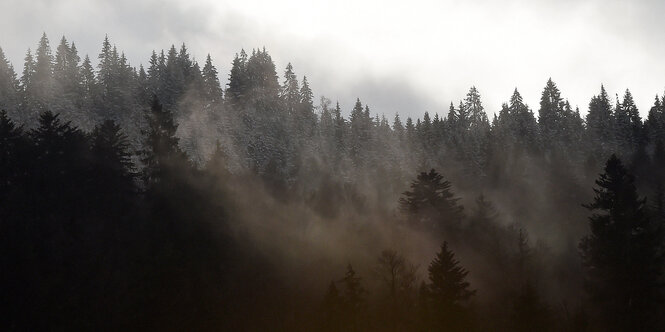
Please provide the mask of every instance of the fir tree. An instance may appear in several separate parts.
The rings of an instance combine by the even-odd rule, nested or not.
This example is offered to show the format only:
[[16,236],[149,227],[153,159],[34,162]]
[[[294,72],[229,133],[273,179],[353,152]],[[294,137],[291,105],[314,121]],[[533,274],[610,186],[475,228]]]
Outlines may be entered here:
[[593,97],[589,105],[589,111],[586,118],[588,141],[591,149],[590,153],[597,153],[597,157],[604,159],[608,155],[616,150],[615,145],[614,122],[614,118],[610,104],[609,98],[603,86],[601,84],[601,90],[599,95]]
[[317,123],[317,119],[314,110],[313,100],[314,96],[306,76],[303,76],[302,85],[299,94],[299,103],[298,107],[299,119],[302,124],[298,127],[301,127],[303,135],[302,139],[308,141],[313,137]]
[[24,135],[22,127],[16,125],[8,116],[6,111],[0,109],[0,152],[0,182],[0,211],[0,215],[12,211],[8,204],[7,199],[11,197],[10,193],[13,187],[20,182],[21,174],[25,171],[24,169],[22,152],[26,151],[27,142]]
[[545,87],[541,95],[539,114],[538,123],[542,137],[544,148],[551,149],[556,146],[556,143],[561,135],[561,125],[563,114],[563,103],[560,91],[550,77],[547,82]]
[[33,81],[33,95],[40,111],[47,111],[52,105],[54,95],[53,74],[53,67],[54,61],[48,39],[45,33],[44,33],[41,38],[37,49],[35,53],[35,65]]
[[631,176],[626,170],[619,159],[614,155],[607,161],[604,171],[596,182],[594,202],[585,206],[593,212],[589,220],[591,234],[583,238],[580,244],[582,257],[587,274],[586,285],[591,299],[596,306],[601,324],[608,330],[652,330],[658,316],[656,303],[660,302],[661,294],[658,289],[662,274],[661,265],[663,261],[659,248],[662,238],[661,226],[650,221],[645,209],[645,200],[639,198]]
[[249,76],[247,66],[247,56],[244,50],[241,50],[240,55],[236,54],[235,58],[234,58],[229,76],[228,88],[226,90],[226,101],[232,105],[238,106],[242,106],[244,98],[248,92],[249,84]]
[[456,198],[454,194],[451,190],[451,183],[443,178],[444,177],[433,169],[428,173],[422,172],[418,175],[416,180],[411,183],[411,191],[407,191],[402,194],[403,196],[399,201],[401,210],[406,213],[411,222],[428,227],[443,228],[456,228],[464,217],[463,207],[458,204],[459,198]]
[[102,96],[107,99],[112,94],[115,87],[117,70],[117,60],[118,62],[117,53],[112,46],[107,35],[106,35],[102,44],[102,49],[98,57],[99,61],[98,66],[98,76],[97,81],[100,85]]
[[177,128],[171,112],[164,108],[155,96],[148,117],[148,129],[146,133],[146,140],[145,145],[147,149],[143,152],[144,174],[144,182],[149,185],[158,183],[173,175],[172,171],[187,164],[187,160],[184,154],[180,149],[178,145],[179,140],[175,135]]
[[617,95],[617,103],[614,111],[615,127],[617,147],[620,153],[624,155],[630,154],[640,144],[642,144],[645,138],[642,133],[642,121],[638,110],[634,102],[632,95],[627,88],[623,98],[623,102],[619,103]]
[[18,95],[19,83],[13,67],[7,59],[1,47],[0,49],[0,110],[10,110],[13,112],[17,109],[19,100],[18,99]]
[[655,142],[659,140],[665,141],[665,104],[657,94],[655,98],[654,104],[649,111],[645,126],[648,134],[648,138],[651,142]]
[[222,89],[219,81],[217,69],[215,67],[212,63],[210,54],[207,54],[206,61],[201,73],[204,83],[205,95],[208,101],[212,104],[217,104],[221,102],[223,97]]
[[283,86],[282,85],[280,94],[285,106],[287,113],[288,114],[293,117],[297,117],[297,109],[300,102],[300,95],[299,91],[300,87],[296,76],[293,70],[291,63],[289,63],[285,69]]
[[454,253],[448,248],[447,242],[444,242],[441,247],[441,251],[437,253],[436,257],[430,264],[428,268],[428,273],[429,283],[427,286],[427,292],[432,304],[432,309],[433,319],[438,330],[465,330],[466,326],[465,307],[466,303],[477,291],[469,289],[470,284],[465,280],[469,272],[461,266],[459,261],[455,257]]

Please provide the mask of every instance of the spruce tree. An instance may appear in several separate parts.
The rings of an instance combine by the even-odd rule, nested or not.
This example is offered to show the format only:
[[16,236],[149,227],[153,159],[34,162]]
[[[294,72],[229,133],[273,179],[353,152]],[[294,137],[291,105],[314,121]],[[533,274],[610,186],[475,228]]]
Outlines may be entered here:
[[121,206],[128,207],[137,203],[131,200],[137,197],[133,195],[136,191],[135,180],[136,175],[129,148],[128,138],[113,120],[106,120],[93,129],[91,137],[91,154],[92,158],[91,171],[94,175],[91,181],[95,189],[95,206],[100,216],[119,216],[128,213],[117,208]]
[[444,242],[441,247],[435,258],[430,264],[428,268],[428,276],[429,282],[427,286],[427,292],[431,302],[434,323],[438,330],[443,330],[462,331],[468,329],[466,313],[466,302],[477,292],[470,289],[470,285],[466,278],[469,272],[461,266],[459,261],[455,257],[454,253],[448,247],[447,242]]
[[34,97],[38,107],[39,111],[43,112],[52,108],[52,106],[54,95],[53,69],[54,61],[48,39],[45,33],[44,33],[41,38],[37,49],[35,53],[35,68],[33,80],[34,93]]
[[348,149],[350,157],[356,166],[360,166],[364,164],[366,156],[364,154],[369,138],[369,123],[370,119],[366,117],[362,104],[359,98],[358,98],[351,113],[349,123],[350,121],[349,144]]
[[19,101],[18,96],[19,83],[13,67],[7,59],[1,47],[0,50],[0,110],[7,110],[13,112],[17,109]]
[[97,112],[97,104],[99,101],[99,92],[98,85],[93,66],[92,67],[91,61],[88,55],[86,55],[81,65],[80,72],[81,79],[80,94],[79,99],[81,104],[81,108],[91,113],[91,116]]
[[38,117],[39,111],[34,93],[36,88],[34,84],[35,68],[35,63],[34,58],[30,49],[28,49],[25,56],[23,69],[21,78],[20,79],[20,111],[16,119],[18,121],[28,126],[33,126],[36,122]]
[[10,194],[17,184],[21,184],[20,178],[23,172],[25,172],[24,158],[23,154],[27,146],[27,142],[22,127],[16,125],[8,116],[6,111],[0,109],[0,152],[0,182],[0,219],[7,212],[12,210],[11,205],[8,205],[7,199],[11,197]]
[[[650,108],[647,119],[645,122],[645,126],[648,134],[648,138],[651,142],[655,142],[659,140],[665,141],[665,105],[664,101],[656,94],[654,105]],[[665,100],[665,95],[663,97]]]
[[300,87],[298,82],[297,77],[293,71],[292,63],[288,63],[284,75],[284,81],[281,90],[280,95],[285,106],[288,115],[295,118],[299,115],[295,112],[297,112],[298,106],[300,102],[300,95],[299,91]]
[[247,67],[247,56],[244,50],[241,50],[240,55],[236,54],[235,58],[234,58],[229,76],[229,82],[226,90],[225,97],[226,102],[241,109],[244,104],[244,99],[248,93],[249,83],[249,79]]
[[416,180],[412,182],[410,186],[411,190],[403,193],[399,201],[401,210],[406,213],[411,223],[428,227],[432,227],[446,230],[451,228],[455,229],[464,217],[463,207],[458,204],[459,198],[457,198],[451,190],[451,183],[443,178],[444,177],[433,169],[428,173],[422,172],[418,175]]
[[156,184],[175,175],[173,171],[188,164],[186,156],[178,146],[179,140],[176,136],[177,126],[174,121],[172,113],[163,106],[155,96],[147,120],[148,128],[145,133],[146,137],[145,145],[147,149],[143,151],[143,160],[144,167],[143,176],[146,185]]
[[215,67],[212,62],[210,54],[208,54],[206,58],[205,64],[201,72],[203,79],[206,99],[212,104],[216,104],[221,103],[223,96],[222,89],[219,81],[217,69]]
[[313,101],[314,95],[310,87],[306,76],[303,76],[302,85],[299,94],[299,103],[298,107],[299,118],[302,123],[299,127],[302,127],[302,140],[308,141],[313,137],[317,122],[316,114],[314,112],[314,106]]
[[614,117],[608,96],[602,84],[600,94],[593,97],[589,105],[589,111],[586,116],[587,134],[587,141],[590,145],[589,153],[596,154],[596,157],[604,159],[608,157],[611,153],[615,151]]
[[98,72],[97,81],[99,84],[103,98],[108,99],[113,93],[116,85],[117,65],[118,60],[117,55],[109,40],[108,35],[106,35],[102,44],[102,49],[98,57],[99,61],[98,66]]
[[487,115],[484,111],[479,93],[475,86],[472,86],[467,94],[466,98],[464,101],[464,108],[468,115],[469,119],[469,123],[472,130],[474,129],[485,130],[489,129],[489,123]]
[[663,261],[659,247],[662,242],[662,226],[652,222],[646,212],[644,199],[639,198],[633,182],[633,176],[628,173],[619,159],[613,155],[606,163],[604,171],[596,182],[594,201],[585,206],[594,213],[589,218],[590,234],[584,237],[580,244],[581,253],[586,271],[586,287],[591,300],[597,310],[597,317],[601,326],[607,330],[625,331],[630,330],[653,330],[659,316],[657,303],[661,300],[662,295],[659,290],[662,274],[661,268]]
[[335,153],[337,157],[335,160],[340,160],[340,156],[344,155],[346,150],[347,134],[347,124],[345,119],[341,114],[341,109],[338,101],[333,112],[335,146]]
[[639,144],[642,144],[644,139],[642,133],[642,121],[638,110],[634,102],[631,92],[627,89],[624,95],[623,100],[620,104],[617,96],[616,106],[614,111],[615,127],[615,132],[618,151],[623,155],[628,155],[637,148]]
[[533,152],[537,151],[539,144],[539,135],[537,122],[533,113],[523,101],[521,94],[515,89],[510,99],[508,107],[509,113],[511,119],[509,124],[511,133],[515,143],[525,151]]
[[538,123],[542,137],[544,148],[551,149],[556,146],[558,140],[561,135],[562,125],[563,102],[561,97],[561,93],[550,77],[547,82],[545,87],[541,95],[539,114]]

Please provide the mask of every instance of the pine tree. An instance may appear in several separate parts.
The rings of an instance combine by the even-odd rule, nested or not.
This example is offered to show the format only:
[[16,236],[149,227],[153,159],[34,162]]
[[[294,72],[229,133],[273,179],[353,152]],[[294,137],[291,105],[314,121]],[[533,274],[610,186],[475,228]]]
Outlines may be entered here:
[[19,83],[13,67],[7,59],[1,47],[0,50],[0,110],[5,110],[13,112],[17,109],[19,101],[18,96]]
[[299,127],[302,127],[302,131],[303,135],[302,139],[309,141],[313,137],[317,122],[316,114],[314,113],[314,109],[313,100],[314,96],[306,76],[304,76],[302,81],[302,85],[299,94],[299,108],[298,106],[299,114],[299,118],[302,123]]
[[132,176],[131,172],[134,167],[131,158],[127,136],[123,133],[121,128],[112,120],[106,120],[96,126],[92,132],[91,141],[91,147],[93,155],[98,162],[100,167],[104,167],[117,173],[117,176],[123,180],[127,180]]
[[186,46],[185,43],[182,43],[177,55],[176,62],[178,67],[181,68],[183,76],[183,85],[185,88],[191,84],[194,77],[193,68],[195,62],[191,59]]
[[541,96],[538,123],[542,137],[543,143],[545,148],[550,150],[556,146],[560,136],[561,136],[563,106],[564,106],[559,89],[550,77],[547,82]]
[[335,148],[335,126],[333,118],[333,111],[330,106],[331,102],[327,97],[322,96],[320,100],[320,107],[321,111],[318,124],[318,133],[321,145],[325,152],[323,152],[324,157],[328,158],[332,158],[334,156]]
[[489,123],[487,115],[484,111],[478,90],[473,85],[469,91],[465,100],[464,101],[464,108],[469,118],[469,124],[471,129],[485,130],[489,130]]
[[466,278],[469,272],[461,266],[459,261],[455,257],[454,253],[448,248],[447,241],[441,245],[441,250],[430,264],[428,268],[428,273],[429,283],[427,287],[428,294],[432,305],[433,318],[438,329],[451,330],[455,331],[467,329],[465,315],[465,304],[477,291],[469,289],[470,285]]
[[515,143],[523,149],[527,151],[534,152],[539,148],[539,135],[537,122],[533,113],[523,101],[522,97],[516,88],[508,104],[509,113],[511,120],[509,125]]
[[161,93],[162,71],[157,53],[153,49],[149,62],[149,66],[147,71],[148,81],[148,93],[151,95],[158,95]]
[[244,99],[248,92],[249,86],[249,77],[247,65],[247,56],[244,50],[241,50],[240,54],[235,56],[229,76],[229,80],[228,87],[225,94],[227,103],[241,108],[244,104]]
[[[462,150],[460,154],[465,165],[466,178],[472,183],[476,182],[476,184],[484,179],[486,175],[486,171],[490,157],[489,143],[490,125],[487,115],[484,111],[479,93],[475,87],[471,87],[464,101],[464,104],[460,106],[458,125],[464,125],[466,129],[458,128],[458,135],[461,143],[458,148]],[[468,127],[465,126],[468,122]]]
[[35,53],[35,66],[32,84],[33,84],[33,91],[35,100],[40,111],[44,111],[49,110],[52,106],[55,90],[54,92],[53,75],[53,65],[54,61],[48,39],[45,33],[44,33],[41,38],[37,49]]
[[99,90],[93,67],[90,59],[88,55],[86,55],[81,65],[80,71],[81,81],[81,87],[79,99],[81,104],[81,108],[93,114],[97,112],[97,104],[99,101]]
[[20,82],[20,91],[21,95],[20,100],[20,112],[16,119],[16,120],[29,126],[33,124],[37,121],[39,110],[36,105],[36,101],[34,97],[34,92],[35,88],[34,84],[35,66],[35,62],[30,49],[28,49],[25,56],[23,70]]
[[563,108],[562,117],[560,123],[561,127],[559,133],[558,143],[560,148],[568,154],[569,161],[579,161],[579,155],[585,152],[581,147],[585,132],[585,127],[578,108],[574,110],[571,107],[569,102],[565,101],[563,104]]
[[117,214],[121,213],[116,207],[134,204],[131,200],[135,191],[135,178],[134,167],[129,150],[129,143],[127,137],[113,120],[106,120],[93,129],[91,137],[92,170],[95,175],[92,179],[92,185],[96,188],[96,206],[101,215]]
[[[659,140],[665,141],[665,105],[664,101],[657,95],[656,95],[654,104],[649,111],[647,119],[645,123],[646,131],[647,129],[648,138],[651,142],[655,142]],[[663,98],[665,99],[665,94]]]
[[79,74],[79,70],[78,66],[80,61],[76,48],[74,44],[70,45],[64,36],[63,36],[56,50],[54,65],[54,79],[59,93],[63,94],[61,97],[68,100],[75,100],[75,96],[79,90],[78,85],[80,81]]
[[89,145],[86,135],[79,129],[71,126],[69,122],[62,122],[57,114],[47,111],[40,115],[38,126],[34,129],[30,130],[28,134],[33,144],[32,149],[32,162],[28,171],[33,172],[30,184],[37,187],[31,188],[39,192],[36,203],[45,205],[39,211],[47,214],[54,211],[67,217],[72,218],[80,213],[72,203],[80,199],[86,205],[88,193],[85,184],[89,178],[87,163],[89,152]]
[[264,112],[275,112],[276,105],[278,104],[280,88],[274,62],[269,54],[265,49],[254,51],[247,61],[247,73],[249,89],[252,105]]
[[359,98],[358,98],[351,113],[349,122],[350,122],[349,144],[348,148],[350,157],[356,166],[364,165],[366,155],[364,153],[368,143],[369,137],[369,130],[370,120],[366,115],[364,111],[363,106]]
[[100,87],[102,96],[107,99],[113,94],[116,84],[116,79],[118,63],[117,53],[112,46],[107,35],[106,35],[102,44],[102,49],[98,57],[99,61],[98,68],[98,76],[97,81]]
[[223,93],[220,84],[217,70],[213,64],[209,53],[206,58],[205,64],[201,72],[203,79],[206,99],[212,104],[216,104],[220,103],[223,99]]
[[174,112],[179,113],[179,109],[177,103],[184,91],[185,83],[185,68],[181,67],[181,62],[179,59],[178,52],[173,44],[169,50],[168,50],[166,58],[166,65],[163,73],[161,76],[161,88],[159,97],[163,105],[169,109],[174,110]]
[[443,178],[444,177],[433,169],[428,173],[422,172],[418,175],[416,180],[411,183],[411,191],[407,191],[402,194],[403,196],[399,201],[401,210],[406,213],[410,221],[415,224],[430,227],[448,229],[451,227],[455,229],[464,218],[463,206],[458,205],[459,198],[456,198],[454,194],[451,190],[451,183]]
[[176,136],[177,126],[174,121],[172,113],[163,107],[155,96],[147,120],[148,128],[145,133],[146,137],[145,145],[146,149],[143,153],[144,173],[144,180],[147,185],[156,184],[174,175],[172,172],[188,164],[187,158],[178,146],[179,140]]
[[136,79],[136,85],[135,98],[137,103],[139,107],[144,107],[148,105],[151,93],[150,83],[150,79],[142,64],[140,64]]
[[661,298],[659,287],[662,275],[661,265],[663,261],[659,249],[662,239],[661,225],[657,225],[651,222],[645,210],[645,200],[639,198],[631,176],[626,170],[619,159],[614,155],[607,161],[604,171],[596,182],[594,202],[585,206],[593,212],[589,220],[591,234],[583,238],[580,244],[581,254],[587,274],[586,285],[590,298],[598,310],[599,323],[607,330],[652,330],[658,317],[657,306]]
[[634,102],[632,95],[628,89],[625,92],[622,103],[619,103],[617,95],[617,101],[614,113],[615,124],[615,128],[617,147],[619,151],[622,155],[629,155],[640,144],[642,144],[644,139],[642,133],[642,121],[637,108]]
[[[347,126],[346,121],[341,114],[341,109],[338,101],[334,110],[334,126],[335,146],[336,156],[340,156],[344,155],[346,150],[347,134]],[[335,160],[339,160],[342,158],[335,158]]]
[[404,136],[405,128],[402,122],[398,113],[396,113],[394,118],[392,127],[393,131],[401,143],[402,140],[403,142]]
[[596,157],[604,159],[610,154],[615,152],[614,118],[608,96],[603,86],[601,84],[601,90],[599,95],[593,97],[589,105],[589,111],[586,118],[588,141],[590,145],[590,153],[596,154]]
[[7,200],[10,196],[12,188],[20,183],[19,179],[24,170],[25,172],[21,153],[26,150],[26,142],[22,127],[17,126],[8,116],[6,111],[0,109],[0,152],[0,182],[0,218],[3,218],[4,213],[11,211],[8,204]]
[[285,106],[286,111],[288,115],[295,118],[298,116],[297,112],[298,106],[300,103],[300,95],[299,91],[300,87],[298,82],[297,77],[293,71],[292,63],[288,63],[284,75],[284,81],[281,90],[280,95]]

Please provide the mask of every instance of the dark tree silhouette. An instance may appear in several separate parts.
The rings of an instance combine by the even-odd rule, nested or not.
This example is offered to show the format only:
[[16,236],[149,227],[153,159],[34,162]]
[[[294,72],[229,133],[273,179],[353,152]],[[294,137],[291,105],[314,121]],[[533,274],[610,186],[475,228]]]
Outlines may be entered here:
[[644,199],[640,199],[633,183],[633,176],[628,173],[619,159],[614,155],[607,161],[604,171],[596,182],[594,201],[585,206],[594,213],[589,218],[590,234],[582,239],[580,246],[583,261],[587,271],[586,286],[591,299],[596,305],[600,322],[605,329],[618,331],[635,330],[653,330],[659,316],[657,306],[662,296],[659,290],[662,273],[662,257],[659,249],[662,239],[661,225],[651,223],[646,211]]
[[403,197],[399,200],[401,210],[405,212],[413,224],[443,229],[455,229],[464,217],[463,207],[458,204],[459,198],[456,198],[451,189],[451,183],[443,178],[444,177],[433,169],[428,173],[422,172],[418,175],[416,180],[411,183],[411,190],[403,193]]
[[463,330],[468,327],[465,303],[477,292],[474,290],[469,290],[470,284],[465,280],[469,272],[461,266],[459,261],[455,257],[454,253],[448,248],[447,242],[444,242],[441,247],[441,251],[437,253],[436,257],[430,264],[428,268],[428,275],[429,281],[427,289],[428,295],[431,301],[432,309],[431,313],[436,326],[440,329],[447,330]]

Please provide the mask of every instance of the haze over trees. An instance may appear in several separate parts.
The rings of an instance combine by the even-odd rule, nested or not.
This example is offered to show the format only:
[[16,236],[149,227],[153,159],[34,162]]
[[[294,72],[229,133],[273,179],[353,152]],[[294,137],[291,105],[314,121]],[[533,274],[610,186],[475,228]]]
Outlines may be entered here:
[[388,117],[357,99],[352,110],[341,110],[339,103],[322,97],[317,102],[310,82],[289,63],[279,71],[266,49],[240,50],[232,61],[228,80],[219,73],[209,54],[200,64],[183,45],[151,53],[146,66],[134,67],[107,36],[98,55],[79,55],[75,44],[62,37],[54,49],[44,33],[34,51],[27,50],[22,70],[16,69],[0,50],[0,258],[1,325],[9,330],[88,330],[92,329],[330,331],[531,331],[662,330],[665,208],[665,96],[658,96],[643,120],[629,90],[614,98],[601,85],[583,113],[572,107],[552,79],[546,80],[537,110],[528,107],[517,88],[503,105],[483,105],[480,90],[474,87],[443,114],[425,112],[421,118]]

